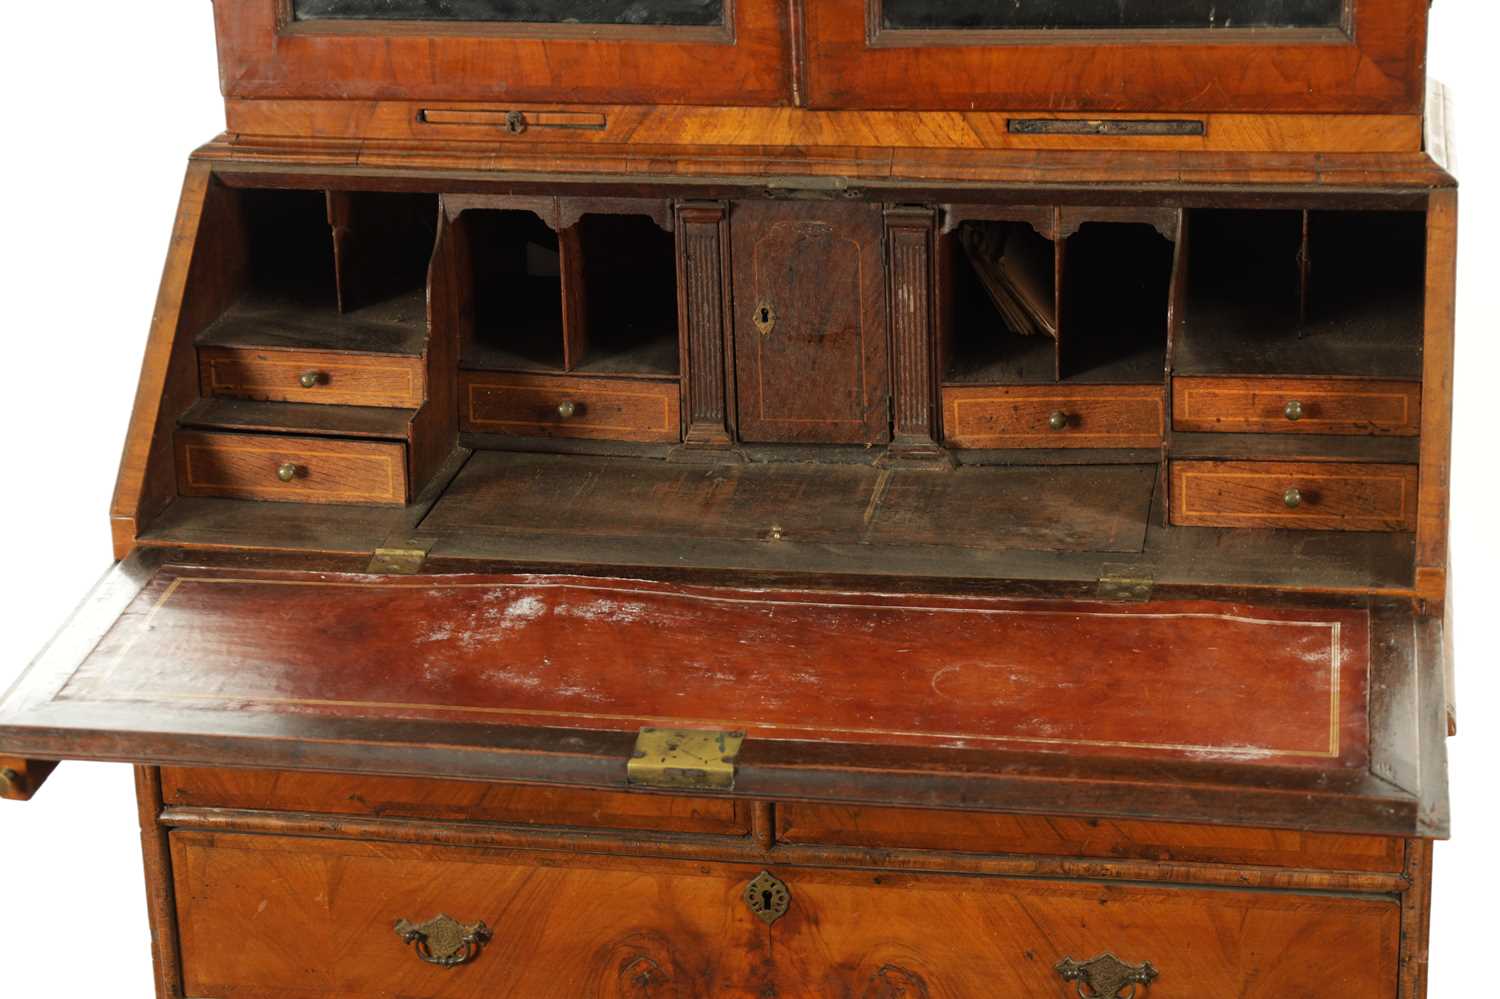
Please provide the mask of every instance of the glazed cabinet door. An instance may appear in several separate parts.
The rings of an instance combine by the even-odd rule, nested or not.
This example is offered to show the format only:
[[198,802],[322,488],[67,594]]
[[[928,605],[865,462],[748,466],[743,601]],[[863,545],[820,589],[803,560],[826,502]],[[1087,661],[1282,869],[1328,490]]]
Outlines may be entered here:
[[732,218],[735,374],[741,439],[749,442],[884,443],[890,439],[887,366],[887,324],[882,273],[882,217],[878,206],[825,205],[800,202],[750,202],[735,205]]
[[[549,107],[527,108],[523,102],[776,105],[790,103],[789,43],[784,3],[773,0],[297,0],[222,0],[215,4],[224,92],[229,99],[321,99],[434,101],[417,122],[472,124],[474,133],[506,134],[506,111],[553,111],[549,124],[528,131],[567,138],[567,127],[596,128],[604,110],[570,118]],[[506,101],[505,107],[486,108],[454,102]]]
[[[1156,112],[1343,112],[1414,115],[1421,109],[1426,0],[917,0],[820,0],[805,4],[810,104],[820,107]],[[1010,122],[1009,131],[1046,130],[1021,119]],[[1082,130],[1100,123],[1076,122],[1070,135],[1096,134]],[[1166,130],[1163,136],[1204,134]]]

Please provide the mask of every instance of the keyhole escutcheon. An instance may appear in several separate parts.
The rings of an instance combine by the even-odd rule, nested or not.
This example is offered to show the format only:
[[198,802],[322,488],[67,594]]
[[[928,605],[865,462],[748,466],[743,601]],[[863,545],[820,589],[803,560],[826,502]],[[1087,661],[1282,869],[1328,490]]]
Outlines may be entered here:
[[767,303],[762,303],[756,306],[753,316],[753,323],[762,335],[770,335],[776,324],[776,315],[773,307]]

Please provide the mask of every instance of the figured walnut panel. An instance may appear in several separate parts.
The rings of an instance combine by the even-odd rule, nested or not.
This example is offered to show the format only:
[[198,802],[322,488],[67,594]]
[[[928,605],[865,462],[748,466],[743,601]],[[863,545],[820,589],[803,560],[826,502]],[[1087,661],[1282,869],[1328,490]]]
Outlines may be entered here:
[[787,802],[777,806],[777,842],[994,854],[1014,854],[1111,860],[1144,860],[1186,864],[1231,864],[1335,871],[1400,872],[1405,859],[1404,840],[1386,837],[1139,821],[861,807]]
[[882,219],[879,206],[847,204],[832,206],[810,202],[736,202],[732,219],[733,255],[734,352],[740,438],[748,442],[883,443],[890,439],[886,293]]
[[[256,400],[415,409],[421,406],[426,396],[424,363],[420,357],[373,356],[321,351],[279,351],[210,347],[198,348],[202,395]],[[314,383],[309,387],[301,383],[305,375]]]
[[[451,999],[505,995],[540,999],[640,995],[733,997],[853,995],[1049,996],[1069,994],[1054,966],[1066,957],[1086,961],[1104,953],[1157,968],[1161,995],[1233,995],[1258,999],[1332,991],[1374,999],[1394,999],[1401,910],[1395,899],[1026,880],[774,868],[790,897],[785,913],[768,926],[752,912],[744,894],[763,869],[759,865],[702,863],[179,832],[171,836],[187,993],[237,999],[293,992],[367,999],[440,994]],[[494,935],[459,969],[426,965],[391,929],[397,919],[423,922],[442,912],[465,924],[482,921]]]
[[529,785],[282,771],[163,767],[162,796],[167,806],[241,809],[442,821],[495,822],[526,825],[591,827],[737,836],[749,834],[748,807],[729,799],[623,793]]
[[[948,387],[942,390],[945,441],[952,446],[970,448],[1153,448],[1161,445],[1165,428],[1164,390],[1157,386],[1028,386]],[[1061,414],[1061,429],[1051,425],[1056,414]]]
[[[1178,377],[1173,381],[1173,426],[1178,431],[1214,431],[1244,433],[1278,433],[1416,436],[1420,430],[1421,384],[1415,382],[1330,379],[1201,377]],[[1296,420],[1288,416],[1288,406],[1296,402]]]
[[677,381],[616,379],[477,372],[464,372],[459,375],[463,430],[533,437],[558,437],[642,442],[677,442],[680,437],[680,391]]
[[[406,450],[404,444],[345,441],[308,437],[179,431],[175,438],[179,490],[182,495],[291,502],[402,505],[407,499]],[[292,467],[292,478],[283,481],[280,472],[284,465]]]
[[[1416,526],[1418,467],[1408,465],[1230,461],[1176,461],[1172,463],[1171,523],[1186,526],[1255,527],[1364,531],[1413,531]],[[1289,490],[1296,490],[1301,500],[1294,506],[1286,501]]]

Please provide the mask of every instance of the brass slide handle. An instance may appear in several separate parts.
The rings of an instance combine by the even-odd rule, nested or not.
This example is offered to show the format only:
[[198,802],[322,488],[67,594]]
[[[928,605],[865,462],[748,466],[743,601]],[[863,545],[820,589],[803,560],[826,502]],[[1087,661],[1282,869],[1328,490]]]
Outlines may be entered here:
[[470,962],[478,956],[483,944],[491,939],[492,933],[483,921],[465,924],[441,914],[420,926],[403,919],[397,921],[394,928],[404,942],[413,945],[417,955],[424,962],[443,967],[455,967]]
[[1063,980],[1077,982],[1077,995],[1082,999],[1133,999],[1139,986],[1148,986],[1159,974],[1148,961],[1138,965],[1130,965],[1107,953],[1081,963],[1067,956],[1055,966]]

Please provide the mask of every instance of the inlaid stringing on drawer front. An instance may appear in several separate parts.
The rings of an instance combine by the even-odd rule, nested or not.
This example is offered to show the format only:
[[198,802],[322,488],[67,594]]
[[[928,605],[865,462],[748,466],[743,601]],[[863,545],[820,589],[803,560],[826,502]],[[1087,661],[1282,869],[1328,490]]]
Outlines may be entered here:
[[1259,527],[1372,531],[1410,531],[1416,528],[1417,466],[1340,463],[1297,463],[1241,461],[1177,461],[1172,463],[1171,523],[1188,526]]
[[1158,386],[1033,386],[981,387],[953,386],[943,388],[944,438],[951,446],[971,448],[1132,448],[1160,446],[1165,426],[1164,390]]
[[1415,382],[1282,378],[1180,377],[1173,381],[1173,425],[1179,431],[1415,436],[1420,429],[1421,385]]
[[406,499],[405,447],[401,444],[330,440],[290,436],[178,431],[175,442],[179,491],[184,495],[299,502],[403,505]]
[[636,380],[469,372],[460,374],[464,430],[524,436],[552,436],[675,444],[680,438],[680,388],[675,381]]
[[199,361],[203,394],[210,396],[260,400],[403,408],[419,408],[425,399],[423,362],[420,358],[384,355],[358,355],[321,351],[275,351],[245,348],[199,347]]

